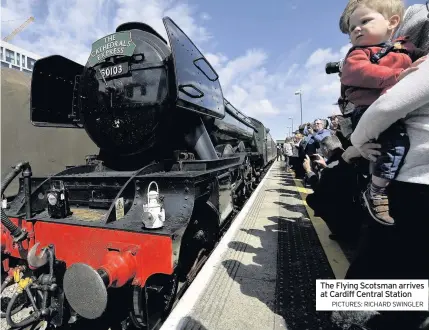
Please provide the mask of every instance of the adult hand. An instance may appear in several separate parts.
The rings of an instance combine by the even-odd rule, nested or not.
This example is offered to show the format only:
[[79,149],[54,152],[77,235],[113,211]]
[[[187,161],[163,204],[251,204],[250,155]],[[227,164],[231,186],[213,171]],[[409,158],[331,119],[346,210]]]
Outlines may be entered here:
[[306,173],[312,172],[311,171],[310,159],[308,155],[307,156],[306,154],[305,159],[303,163],[303,167]]
[[375,150],[381,148],[381,145],[379,144],[371,143],[367,143],[363,145],[359,148],[359,150],[360,154],[365,158],[371,161],[375,162],[377,158],[376,156],[380,155],[382,153],[381,152],[377,150]]
[[317,157],[318,158],[314,160],[314,162],[319,164],[320,165],[324,168],[328,167],[327,166],[327,165],[323,157],[318,154],[313,155]]
[[422,63],[427,59],[427,55],[426,55],[417,60],[413,63],[412,63],[410,67],[402,71],[398,77],[398,81],[402,80],[405,77],[411,73],[419,69],[418,66]]
[[359,157],[361,157],[361,153],[360,152],[356,147],[352,146],[350,146],[343,152],[342,156],[343,160],[347,163],[350,163],[351,159]]

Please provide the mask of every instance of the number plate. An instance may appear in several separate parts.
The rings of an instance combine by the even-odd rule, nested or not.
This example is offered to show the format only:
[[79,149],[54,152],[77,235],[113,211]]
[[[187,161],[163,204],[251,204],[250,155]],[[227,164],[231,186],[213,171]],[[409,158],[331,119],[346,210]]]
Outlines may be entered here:
[[129,72],[128,63],[122,63],[116,65],[107,67],[100,69],[100,73],[104,79],[110,79],[125,75]]

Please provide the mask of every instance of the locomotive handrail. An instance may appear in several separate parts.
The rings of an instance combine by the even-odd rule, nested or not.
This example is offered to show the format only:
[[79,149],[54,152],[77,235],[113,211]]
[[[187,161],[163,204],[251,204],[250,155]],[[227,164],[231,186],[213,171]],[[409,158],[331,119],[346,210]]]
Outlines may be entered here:
[[[225,98],[224,99],[225,110],[232,116],[247,126],[255,130],[256,131],[258,131],[256,127],[250,123],[251,119],[251,118],[247,116],[243,113],[237,109]],[[229,106],[232,108],[231,110],[229,107]],[[246,120],[246,119],[250,121],[249,122],[247,121]],[[242,117],[238,116],[241,115]]]

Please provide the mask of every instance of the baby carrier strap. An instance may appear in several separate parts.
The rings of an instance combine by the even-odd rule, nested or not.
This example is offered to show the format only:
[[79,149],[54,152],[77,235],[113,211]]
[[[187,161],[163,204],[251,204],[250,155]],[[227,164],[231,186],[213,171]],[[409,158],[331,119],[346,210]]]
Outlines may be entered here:
[[377,53],[373,54],[371,51],[370,60],[373,63],[377,65],[381,58],[382,58],[392,51],[397,52],[406,53],[404,54],[410,55],[407,49],[402,46],[407,42],[408,38],[406,37],[402,37],[397,39],[393,42],[389,42],[379,45],[382,47]]
[[[393,42],[389,42],[377,45],[375,45],[382,48],[375,53],[372,51],[371,47],[363,47],[355,46],[350,49],[346,56],[344,60],[345,62],[351,52],[357,49],[365,49],[369,50],[370,54],[369,60],[374,64],[378,64],[381,59],[392,51],[404,53],[411,56],[409,52],[403,45],[408,41],[408,37],[402,37],[395,39]],[[354,109],[354,106],[347,100],[346,95],[346,90],[350,87],[341,84],[341,95],[338,101],[338,104],[342,113],[346,116],[350,116]]]

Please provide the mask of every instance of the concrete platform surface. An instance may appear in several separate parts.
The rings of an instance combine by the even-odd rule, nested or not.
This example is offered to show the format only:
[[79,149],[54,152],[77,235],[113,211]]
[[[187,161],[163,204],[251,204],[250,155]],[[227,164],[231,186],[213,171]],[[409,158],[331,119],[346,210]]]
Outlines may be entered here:
[[[181,315],[178,329],[238,330],[283,329],[299,330],[304,329],[315,330],[336,328],[329,322],[329,313],[319,313],[315,311],[315,280],[320,278],[331,279],[336,278],[330,263],[333,259],[337,263],[346,260],[340,253],[335,257],[327,257],[320,240],[307,211],[302,195],[305,189],[296,185],[292,174],[284,172],[283,162],[275,162],[265,178],[240,227],[227,244],[227,248],[214,268],[210,277],[205,279],[206,285],[199,297],[194,297],[193,305],[187,315]],[[336,248],[329,244],[331,251]],[[327,230],[323,229],[322,234]]]

